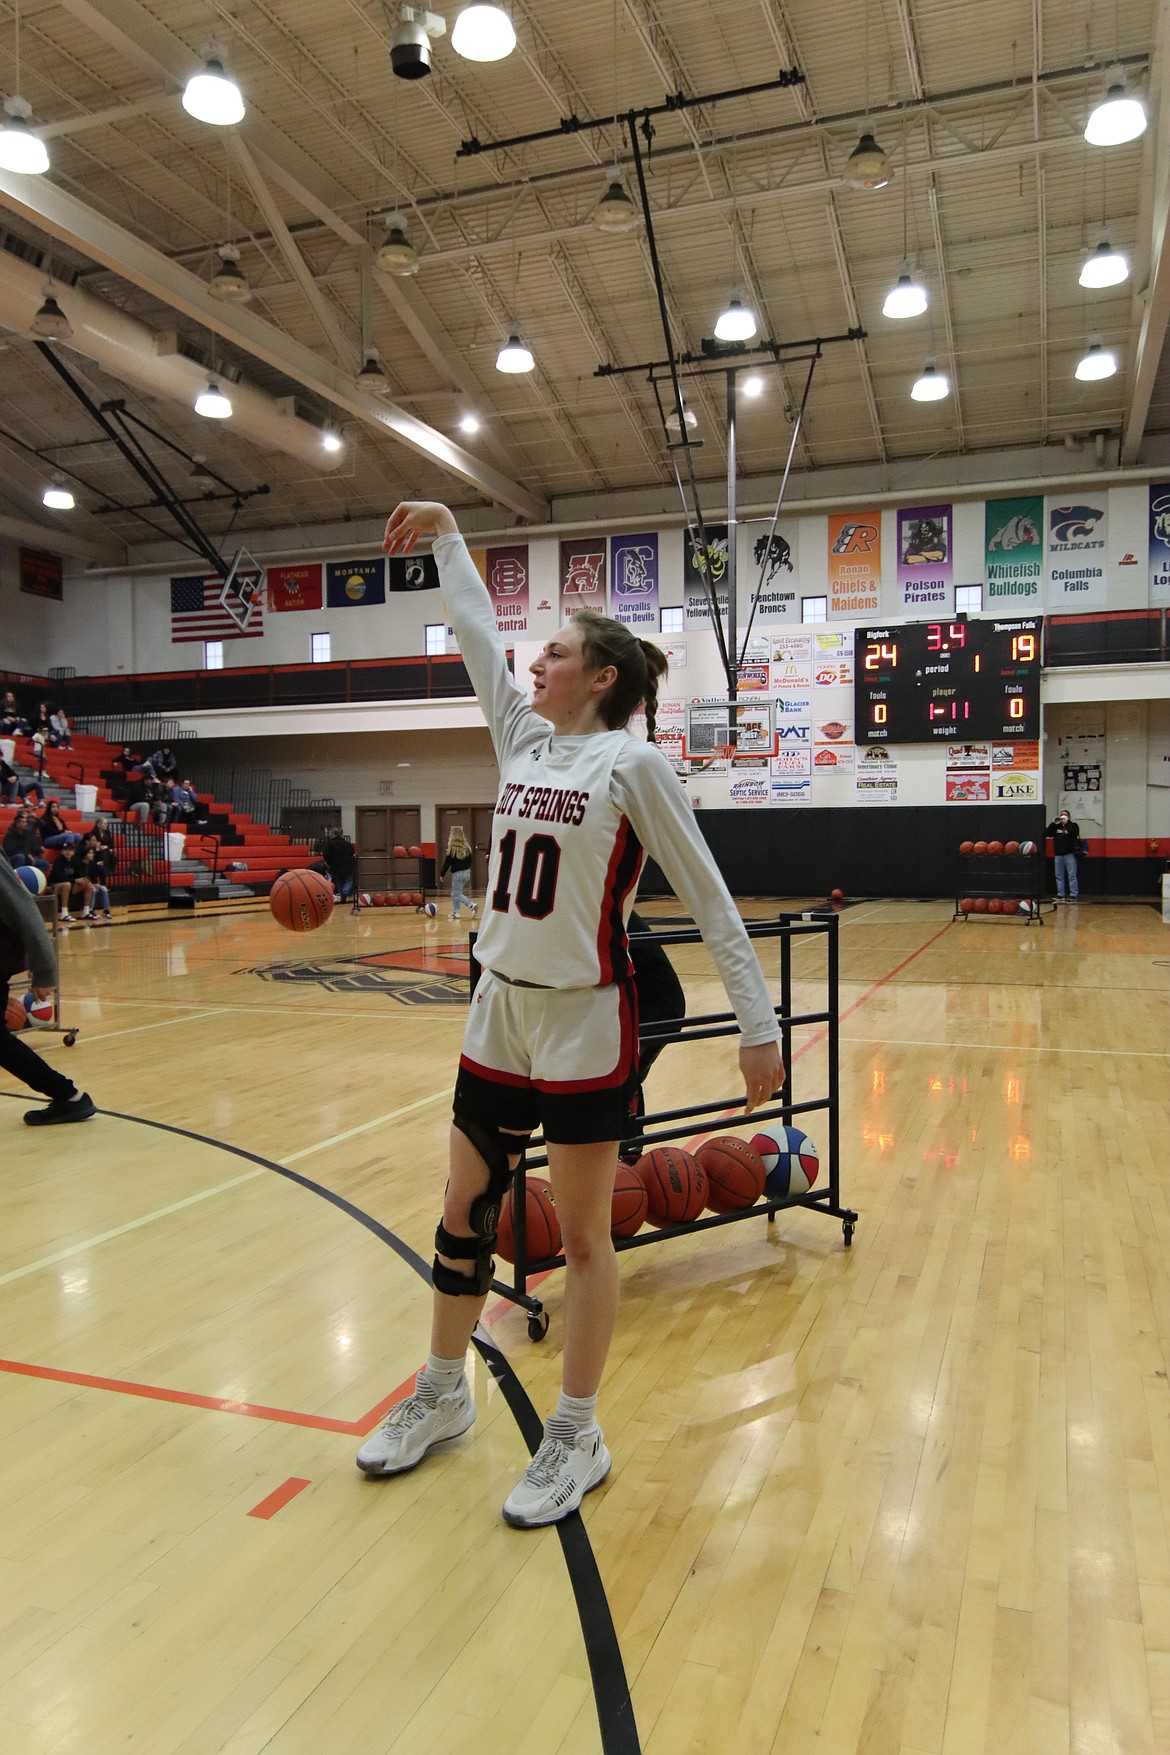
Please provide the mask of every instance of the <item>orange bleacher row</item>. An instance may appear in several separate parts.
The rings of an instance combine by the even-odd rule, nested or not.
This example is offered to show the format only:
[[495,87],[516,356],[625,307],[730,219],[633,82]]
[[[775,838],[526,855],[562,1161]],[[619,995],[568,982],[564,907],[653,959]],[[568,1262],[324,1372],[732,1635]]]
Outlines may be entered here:
[[[282,871],[310,865],[316,857],[312,849],[261,823],[204,793],[197,794],[210,815],[226,820],[235,839],[225,840],[221,830],[217,874],[235,884],[265,891]],[[45,776],[67,791],[80,782],[97,787],[97,814],[114,818],[124,815],[108,786],[120,748],[100,737],[74,732],[72,749],[45,749],[44,758]],[[210,874],[216,862],[216,833],[191,832],[186,837],[186,859],[200,861]],[[67,808],[63,800],[60,812],[68,828],[82,834],[93,826],[93,815]],[[174,888],[194,887],[199,873],[175,870],[170,881]],[[32,765],[31,745],[23,738],[18,742],[17,759],[26,766]],[[17,807],[0,807],[0,838],[6,832]],[[240,861],[247,869],[232,872],[225,867]]]

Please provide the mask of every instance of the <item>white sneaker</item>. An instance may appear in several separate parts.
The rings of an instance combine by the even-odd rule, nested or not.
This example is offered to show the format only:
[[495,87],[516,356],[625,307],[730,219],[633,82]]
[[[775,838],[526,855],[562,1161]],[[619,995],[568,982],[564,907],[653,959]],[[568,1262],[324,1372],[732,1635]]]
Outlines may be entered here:
[[75,923],[73,917],[65,911],[58,914],[58,923],[67,925]]
[[372,1477],[396,1475],[413,1469],[434,1446],[459,1436],[468,1430],[476,1418],[476,1408],[465,1376],[454,1393],[435,1399],[417,1390],[394,1407],[357,1453],[356,1464],[363,1472]]
[[610,1473],[611,1459],[599,1427],[595,1423],[582,1431],[554,1418],[545,1421],[545,1437],[517,1485],[503,1504],[503,1517],[511,1527],[534,1528],[558,1522],[578,1509],[585,1494],[602,1483]]

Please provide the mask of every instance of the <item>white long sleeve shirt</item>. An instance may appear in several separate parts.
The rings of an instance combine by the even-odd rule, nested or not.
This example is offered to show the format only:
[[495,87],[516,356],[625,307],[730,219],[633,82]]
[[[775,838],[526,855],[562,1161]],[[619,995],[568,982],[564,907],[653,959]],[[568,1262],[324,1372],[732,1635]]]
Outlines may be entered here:
[[493,740],[501,774],[483,922],[476,944],[477,960],[507,979],[553,988],[591,987],[626,978],[631,972],[625,929],[646,852],[653,856],[697,925],[716,962],[746,1046],[774,1041],[779,1033],[763,973],[730,895],[697,826],[681,785],[662,752],[622,730],[561,737],[537,714],[509,672],[491,601],[460,535],[438,537],[433,545],[445,607]]

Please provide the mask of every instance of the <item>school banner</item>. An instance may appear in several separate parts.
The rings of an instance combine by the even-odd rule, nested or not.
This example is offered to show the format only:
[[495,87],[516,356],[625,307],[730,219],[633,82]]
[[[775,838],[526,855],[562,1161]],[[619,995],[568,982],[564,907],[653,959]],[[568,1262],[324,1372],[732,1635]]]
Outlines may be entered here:
[[375,560],[328,562],[326,568],[326,599],[328,607],[353,607],[386,602],[386,572],[385,559],[381,557]]
[[770,524],[747,533],[750,560],[741,551],[740,570],[747,573],[750,581],[750,603],[755,615],[755,625],[760,626],[799,620],[800,608],[797,598],[794,552],[796,537],[795,525],[786,534],[779,528],[772,532]]
[[897,573],[900,608],[908,614],[949,618],[953,612],[952,538],[953,510],[950,504],[899,509],[897,516],[898,565]]
[[606,539],[603,535],[590,538],[562,540],[560,544],[560,612],[562,620],[567,620],[576,610],[587,609],[606,615]]
[[389,578],[389,589],[393,592],[439,589],[437,564],[431,554],[410,554],[410,555],[390,557],[388,566]]
[[1101,493],[1074,503],[1064,498],[1050,498],[1047,503],[1047,607],[1053,611],[1104,608],[1107,598],[1106,557],[1106,497]]
[[268,605],[270,611],[276,613],[321,609],[323,600],[322,567],[320,563],[295,565],[272,566],[267,569]]
[[659,613],[658,536],[656,532],[616,536],[611,539],[610,612],[613,618],[638,631],[641,636],[659,633]]
[[1149,491],[1149,603],[1155,606],[1170,605],[1170,482],[1151,485]]
[[495,613],[499,632],[512,638],[525,635],[528,630],[529,606],[529,548],[526,544],[487,549],[484,560],[485,580]]
[[828,516],[828,557],[829,617],[848,617],[879,612],[881,569],[881,514],[875,510],[832,515]]
[[708,545],[705,553],[697,530],[689,530],[684,537],[684,589],[685,623],[687,627],[712,627],[711,608],[706,580],[708,576],[714,586],[720,619],[726,627],[729,605],[728,574],[728,530],[726,525],[708,525],[704,526]]
[[985,505],[985,575],[988,612],[1014,611],[1023,607],[1038,608],[1042,600],[1044,505],[1041,495],[987,501]]
[[63,600],[63,566],[61,557],[49,552],[21,547],[19,551],[19,586],[21,592],[59,601]]

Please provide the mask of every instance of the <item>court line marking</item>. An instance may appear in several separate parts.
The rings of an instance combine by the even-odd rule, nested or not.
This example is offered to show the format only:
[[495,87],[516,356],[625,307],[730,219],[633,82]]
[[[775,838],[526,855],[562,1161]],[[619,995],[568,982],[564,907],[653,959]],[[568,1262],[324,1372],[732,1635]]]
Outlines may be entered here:
[[943,1050],[949,1049],[978,1050],[1000,1053],[1077,1054],[1104,1056],[1167,1059],[1170,1051],[1109,1050],[1102,1048],[1084,1048],[1065,1046],[1026,1045],[1008,1043],[905,1039],[844,1035],[839,1040],[846,1042],[879,1044],[891,1048],[914,1046]]
[[312,1483],[306,1478],[290,1477],[263,1500],[248,1511],[247,1516],[268,1520]]
[[332,1146],[368,1132],[450,1095],[453,1087],[449,1083],[432,1093],[354,1127],[343,1131],[315,1144],[283,1157],[279,1162],[284,1165],[291,1165]]
[[98,1042],[130,1034],[192,1022],[198,1019],[221,1015],[224,1008],[217,1007],[211,1009],[186,1015],[182,1017],[159,1020],[155,1022],[95,1034],[80,1025],[75,1026],[79,1032],[84,1031],[87,1044]]
[[129,1395],[141,1398],[261,1419],[268,1421],[357,1436],[364,1435],[369,1415],[358,1421],[348,1421],[226,1398],[221,1398],[106,1376],[71,1371],[0,1358],[0,1372]]

